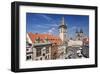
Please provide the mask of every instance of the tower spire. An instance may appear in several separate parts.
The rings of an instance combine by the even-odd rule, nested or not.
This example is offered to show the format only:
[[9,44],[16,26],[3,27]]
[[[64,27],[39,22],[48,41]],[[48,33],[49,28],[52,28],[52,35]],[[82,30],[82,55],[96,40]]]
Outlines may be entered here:
[[64,27],[62,28],[67,28],[67,26],[66,26],[64,17],[63,15],[60,26],[59,27],[59,28]]
[[78,29],[76,29],[76,33],[78,33]]
[[65,25],[64,15],[62,18],[61,25]]
[[81,33],[83,33],[83,29],[81,27],[80,32]]

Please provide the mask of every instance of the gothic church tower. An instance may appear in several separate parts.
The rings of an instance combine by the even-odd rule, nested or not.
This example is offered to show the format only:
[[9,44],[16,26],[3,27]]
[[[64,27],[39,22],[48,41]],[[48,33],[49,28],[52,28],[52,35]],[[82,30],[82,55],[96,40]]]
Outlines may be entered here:
[[76,40],[83,40],[84,35],[83,34],[83,30],[81,28],[79,32],[76,28]]

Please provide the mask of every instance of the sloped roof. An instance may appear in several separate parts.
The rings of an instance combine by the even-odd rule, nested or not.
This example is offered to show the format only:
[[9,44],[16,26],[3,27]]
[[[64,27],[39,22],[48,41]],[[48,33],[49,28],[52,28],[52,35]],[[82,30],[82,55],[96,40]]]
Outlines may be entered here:
[[42,34],[34,33],[36,34],[30,33],[28,33],[28,35],[30,38],[33,44],[34,42],[35,44],[35,40],[38,38],[40,38],[40,41],[43,43],[45,43],[45,39],[48,39],[48,41],[54,44],[60,45],[61,43],[62,45],[62,42],[60,38],[56,36],[48,34]]

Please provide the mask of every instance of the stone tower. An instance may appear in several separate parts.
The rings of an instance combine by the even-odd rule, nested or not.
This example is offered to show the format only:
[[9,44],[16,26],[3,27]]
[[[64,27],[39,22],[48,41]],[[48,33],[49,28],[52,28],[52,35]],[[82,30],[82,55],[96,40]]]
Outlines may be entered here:
[[83,38],[83,30],[81,28],[79,32],[76,28],[76,40],[82,40]]
[[59,27],[59,36],[63,43],[66,43],[68,38],[67,35],[67,27],[65,23],[64,17],[62,17],[61,23]]

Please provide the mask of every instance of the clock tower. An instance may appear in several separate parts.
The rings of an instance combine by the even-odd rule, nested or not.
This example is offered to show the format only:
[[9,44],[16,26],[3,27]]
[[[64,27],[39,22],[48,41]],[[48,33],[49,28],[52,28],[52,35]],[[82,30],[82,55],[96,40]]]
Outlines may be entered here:
[[67,27],[65,23],[64,17],[62,17],[61,23],[59,27],[59,36],[63,43],[66,43],[68,39],[67,34]]

